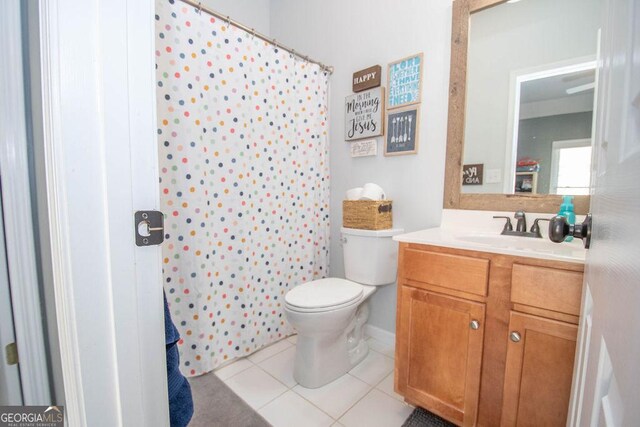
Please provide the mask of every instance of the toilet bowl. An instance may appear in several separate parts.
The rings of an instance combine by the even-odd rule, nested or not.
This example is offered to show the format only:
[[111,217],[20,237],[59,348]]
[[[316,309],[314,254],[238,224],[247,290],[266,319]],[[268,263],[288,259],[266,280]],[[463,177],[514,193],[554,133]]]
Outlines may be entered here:
[[404,231],[400,229],[382,230],[359,230],[342,228],[346,279],[338,278],[326,278],[305,283],[290,290],[285,297],[285,316],[298,333],[294,366],[294,378],[302,386],[308,388],[318,388],[342,376],[365,358],[368,352],[368,346],[364,338],[364,326],[369,316],[368,299],[375,291],[377,287],[395,282],[397,267],[397,243],[391,237]]

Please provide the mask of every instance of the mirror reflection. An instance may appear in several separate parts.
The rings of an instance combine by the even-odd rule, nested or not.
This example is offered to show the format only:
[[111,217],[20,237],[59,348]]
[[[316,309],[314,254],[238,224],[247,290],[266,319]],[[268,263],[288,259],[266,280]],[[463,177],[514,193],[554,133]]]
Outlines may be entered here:
[[594,94],[596,90],[595,60],[601,1],[597,0],[512,0],[471,14],[468,51],[464,152],[464,165],[471,165],[463,176],[462,193],[543,194],[589,195]]

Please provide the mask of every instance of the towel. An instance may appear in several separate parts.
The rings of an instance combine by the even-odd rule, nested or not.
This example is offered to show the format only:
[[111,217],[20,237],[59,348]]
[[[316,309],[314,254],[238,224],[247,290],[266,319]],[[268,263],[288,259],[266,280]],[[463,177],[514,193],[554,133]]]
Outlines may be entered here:
[[179,356],[177,344],[180,338],[179,332],[172,321],[165,294],[164,297],[165,340],[166,348],[166,358],[170,420],[171,427],[186,427],[191,419],[194,411],[193,402],[190,385],[179,369]]

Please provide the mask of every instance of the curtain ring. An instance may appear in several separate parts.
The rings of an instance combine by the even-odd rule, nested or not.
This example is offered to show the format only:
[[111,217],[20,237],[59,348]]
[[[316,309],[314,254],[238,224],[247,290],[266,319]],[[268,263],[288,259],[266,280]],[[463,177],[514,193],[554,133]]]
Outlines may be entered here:
[[251,30],[251,34],[253,40],[255,37],[255,29],[253,28]]
[[272,41],[272,42],[277,50],[278,46],[279,47],[276,39],[274,38]]
[[201,14],[202,9],[202,5],[200,1],[198,4],[198,8],[197,13],[200,14]]
[[295,49],[291,49],[291,54],[293,58],[294,56],[294,59],[297,55]]
[[231,25],[230,16],[228,16],[226,17],[227,25],[227,30]]

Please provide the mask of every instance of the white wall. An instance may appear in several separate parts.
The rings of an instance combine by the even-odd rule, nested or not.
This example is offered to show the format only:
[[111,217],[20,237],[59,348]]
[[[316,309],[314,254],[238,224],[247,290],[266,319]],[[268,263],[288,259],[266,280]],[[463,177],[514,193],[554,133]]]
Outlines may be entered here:
[[232,19],[257,31],[266,35],[270,34],[270,0],[201,0],[202,5],[212,9],[217,12],[228,16]]
[[[465,134],[464,164],[484,163],[484,169],[504,169],[507,142],[512,140],[507,136],[510,74],[514,71],[591,55],[595,58],[597,33],[600,23],[601,0],[538,0],[504,4],[478,12],[471,17],[467,83],[467,110]],[[495,184],[462,187],[464,192],[503,193],[503,182]]]
[[520,104],[519,119],[523,120],[540,117],[545,117],[565,114],[569,114],[592,111],[594,106],[594,93],[593,91],[582,94],[578,94],[570,97],[565,97],[547,100],[529,102]]
[[[343,196],[347,189],[369,182],[376,182],[383,187],[394,202],[394,226],[403,227],[408,231],[439,225],[442,210],[447,118],[451,15],[451,0],[349,0],[271,0],[271,35],[280,41],[313,58],[335,67],[335,72],[331,78],[330,94],[331,228],[331,275],[343,276],[342,248],[339,243]],[[389,62],[423,51],[426,65],[424,69],[419,154],[386,158],[382,154],[382,139],[378,138],[378,156],[352,159],[349,153],[349,144],[344,139],[344,98],[351,93],[351,78],[353,72],[379,63],[383,68],[383,81],[386,88],[386,67]],[[372,312],[369,323],[389,331],[395,331],[396,285],[380,288],[372,298]]]

